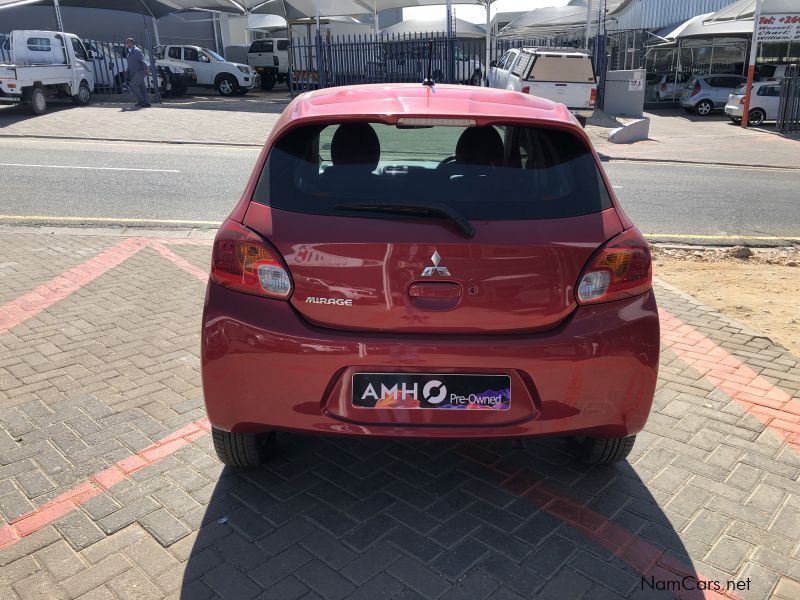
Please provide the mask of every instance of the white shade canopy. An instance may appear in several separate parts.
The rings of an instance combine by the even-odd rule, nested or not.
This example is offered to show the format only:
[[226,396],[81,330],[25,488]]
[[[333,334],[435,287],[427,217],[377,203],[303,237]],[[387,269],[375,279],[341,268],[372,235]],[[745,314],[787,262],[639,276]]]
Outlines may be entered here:
[[[387,35],[397,35],[402,36],[420,33],[428,33],[443,32],[447,31],[447,25],[446,18],[429,20],[415,19],[405,20],[382,30],[380,34]],[[456,18],[454,21],[454,33],[457,38],[484,38],[486,33],[484,28],[471,22]]]
[[[752,20],[754,15],[756,0],[741,0],[711,15],[707,20],[716,22],[746,20]],[[762,14],[770,14],[793,13],[800,11],[800,0],[763,0],[762,5]]]

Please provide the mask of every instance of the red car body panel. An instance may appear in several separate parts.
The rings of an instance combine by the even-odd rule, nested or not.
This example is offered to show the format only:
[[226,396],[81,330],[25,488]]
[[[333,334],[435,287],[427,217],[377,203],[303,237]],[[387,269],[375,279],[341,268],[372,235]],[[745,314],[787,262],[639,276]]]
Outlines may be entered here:
[[[467,86],[374,85],[322,90],[299,96],[288,106],[273,129],[241,199],[229,217],[261,235],[281,255],[293,280],[293,295],[286,301],[233,291],[210,281],[206,296],[202,335],[202,376],[208,416],[213,427],[227,431],[256,432],[276,429],[345,435],[370,435],[386,437],[485,438],[564,434],[619,437],[635,434],[643,428],[651,407],[657,377],[659,350],[659,323],[653,291],[622,300],[586,305],[577,304],[575,288],[584,268],[601,245],[632,226],[620,208],[595,151],[591,150],[613,205],[599,214],[559,219],[475,222],[476,236],[469,241],[452,229],[430,221],[321,216],[280,210],[251,201],[272,144],[292,128],[311,123],[367,121],[395,124],[400,117],[473,119],[477,124],[515,124],[567,129],[591,148],[587,135],[564,107],[529,95]],[[511,402],[509,410],[425,410],[356,407],[352,402],[352,375],[362,373],[504,374],[510,378]],[[453,275],[444,282],[419,277],[435,249]],[[306,301],[318,297],[351,298],[355,306],[334,306]]]

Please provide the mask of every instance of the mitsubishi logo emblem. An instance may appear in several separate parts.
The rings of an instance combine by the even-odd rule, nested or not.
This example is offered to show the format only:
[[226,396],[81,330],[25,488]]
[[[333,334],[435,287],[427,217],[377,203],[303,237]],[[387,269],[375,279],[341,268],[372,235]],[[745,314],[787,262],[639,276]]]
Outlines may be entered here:
[[441,256],[436,249],[431,257],[431,261],[434,265],[424,268],[421,276],[425,277],[429,277],[434,275],[435,273],[442,276],[449,277],[451,276],[449,270],[443,266],[438,266],[441,260]]

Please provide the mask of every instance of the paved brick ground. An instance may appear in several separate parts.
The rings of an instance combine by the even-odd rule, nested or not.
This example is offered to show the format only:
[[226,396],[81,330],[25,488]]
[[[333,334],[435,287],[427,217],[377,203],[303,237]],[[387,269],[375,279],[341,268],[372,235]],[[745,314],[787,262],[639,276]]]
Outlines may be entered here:
[[656,284],[665,327],[661,374],[653,413],[627,464],[590,469],[573,463],[558,440],[531,441],[523,450],[506,443],[449,443],[336,440],[280,435],[274,460],[263,469],[243,472],[225,469],[216,461],[205,427],[198,367],[198,331],[210,245],[198,240],[26,234],[0,231],[0,598],[313,598],[418,599],[621,598],[697,597],[697,593],[644,590],[642,580],[676,581],[689,574],[703,580],[751,582],[741,598],[800,598],[800,408],[800,368],[797,359],[765,338],[664,284]]

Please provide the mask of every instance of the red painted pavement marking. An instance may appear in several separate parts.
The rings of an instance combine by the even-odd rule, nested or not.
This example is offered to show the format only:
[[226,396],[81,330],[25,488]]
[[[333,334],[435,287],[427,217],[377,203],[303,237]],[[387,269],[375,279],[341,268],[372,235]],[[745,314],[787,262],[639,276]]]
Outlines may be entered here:
[[[496,475],[496,483],[517,497],[524,498],[571,527],[627,564],[647,580],[651,578],[656,582],[681,582],[686,577],[705,582],[715,580],[701,574],[690,565],[670,555],[664,550],[580,503],[553,485],[547,483],[544,477],[525,469],[511,475],[486,462],[483,455],[470,452],[468,445],[461,453],[488,469],[489,473]],[[679,589],[670,591],[681,600],[712,599],[740,599],[736,594],[726,591]]]
[[191,443],[201,436],[207,434],[210,428],[207,418],[202,418],[179,429],[137,453],[119,461],[33,511],[25,514],[0,527],[0,550],[4,549],[48,525],[137,472],[165,458],[181,448]]
[[137,253],[142,248],[142,242],[131,237],[118,243],[96,256],[72,268],[14,300],[0,306],[0,335],[43,311],[53,304],[63,299]]
[[735,401],[748,413],[754,416],[796,451],[800,451],[800,402],[778,387],[773,385],[733,355],[701,333],[667,311],[659,308],[661,324],[661,339],[674,354]]
[[148,246],[160,253],[164,257],[180,268],[202,281],[207,281],[209,276],[209,272],[198,268],[183,258],[177,255],[167,248],[161,243],[157,241],[150,241]]

